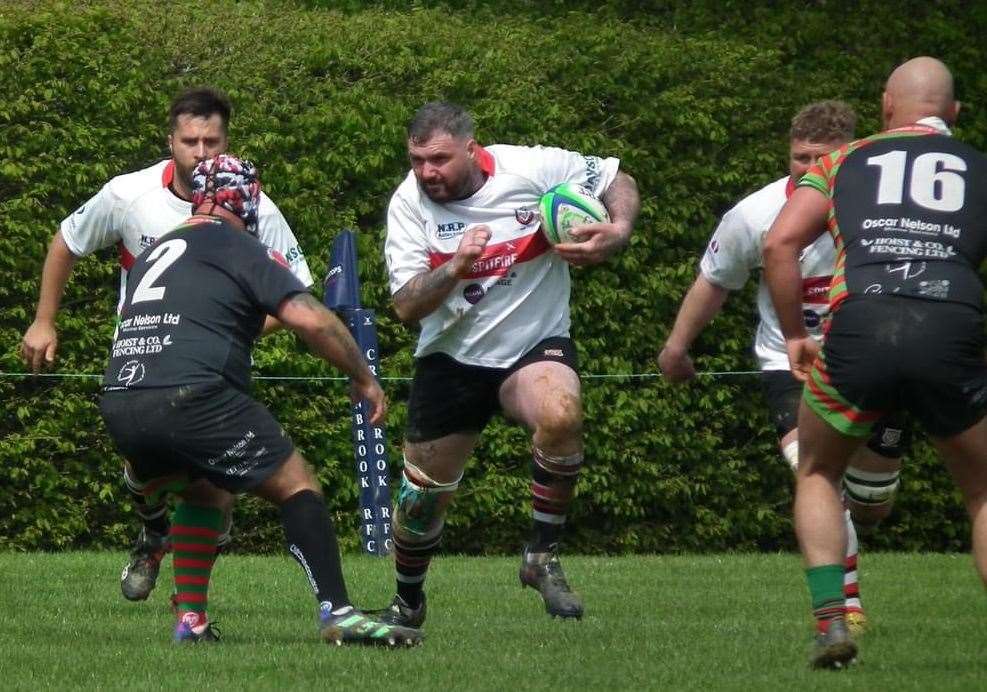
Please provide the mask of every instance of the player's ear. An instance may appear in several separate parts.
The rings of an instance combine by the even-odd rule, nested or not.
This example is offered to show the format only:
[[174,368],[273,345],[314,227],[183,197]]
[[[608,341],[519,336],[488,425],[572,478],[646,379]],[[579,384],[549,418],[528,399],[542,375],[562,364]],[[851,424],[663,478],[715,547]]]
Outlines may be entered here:
[[959,113],[961,109],[961,101],[953,101],[948,117],[946,119],[947,123],[951,126],[955,124],[958,118]]
[[169,133],[167,139],[168,147],[169,151],[172,155],[173,156],[174,155],[173,144],[173,134]]
[[893,96],[886,90],[882,93],[882,112],[883,126],[885,129],[888,127],[894,112]]

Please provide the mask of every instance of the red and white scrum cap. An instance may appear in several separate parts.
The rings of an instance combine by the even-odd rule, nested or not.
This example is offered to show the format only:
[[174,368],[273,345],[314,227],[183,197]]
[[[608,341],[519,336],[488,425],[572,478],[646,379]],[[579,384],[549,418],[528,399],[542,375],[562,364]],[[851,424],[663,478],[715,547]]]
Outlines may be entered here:
[[236,215],[244,221],[247,232],[257,235],[257,227],[260,184],[256,169],[250,161],[227,154],[220,154],[214,157],[200,162],[195,168],[192,175],[193,209],[197,209],[200,205],[209,200]]

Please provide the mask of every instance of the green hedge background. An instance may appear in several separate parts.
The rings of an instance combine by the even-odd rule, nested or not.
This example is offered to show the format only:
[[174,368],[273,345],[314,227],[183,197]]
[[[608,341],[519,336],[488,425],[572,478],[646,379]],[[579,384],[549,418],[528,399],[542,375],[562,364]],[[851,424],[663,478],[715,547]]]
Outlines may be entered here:
[[[957,135],[983,150],[987,145],[987,74],[982,39],[987,33],[987,4],[937,2],[821,2],[808,3],[576,1],[426,2],[39,2],[12,0],[0,8],[0,371],[24,372],[17,354],[21,335],[33,317],[42,261],[56,224],[114,175],[142,167],[165,155],[166,113],[169,100],[185,86],[211,83],[228,91],[235,103],[230,149],[259,163],[266,189],[288,218],[317,277],[324,275],[329,244],[340,227],[358,227],[364,304],[378,309],[384,375],[410,374],[413,333],[398,323],[389,306],[381,249],[386,200],[405,173],[404,125],[419,104],[440,97],[464,103],[476,114],[480,142],[541,143],[620,158],[642,191],[642,213],[630,249],[603,267],[574,271],[573,328],[585,373],[655,372],[658,351],[718,216],[742,196],[784,173],[788,121],[798,106],[822,98],[843,98],[861,113],[861,134],[877,129],[880,86],[896,63],[919,54],[937,55],[953,68],[964,109]],[[778,455],[755,377],[703,378],[692,386],[674,389],[658,379],[585,381],[587,459],[566,545],[574,552],[621,552],[791,549],[790,473]],[[0,550],[123,546],[133,538],[135,521],[119,476],[120,463],[97,417],[95,380],[4,377],[0,378]],[[527,435],[498,421],[486,431],[449,518],[445,544],[448,551],[491,554],[518,551],[529,520]],[[346,548],[356,550],[356,493],[344,386],[339,383],[257,383],[256,393],[278,416],[319,471]],[[969,526],[946,473],[921,437],[907,460],[896,514],[866,541],[883,548],[966,550]],[[60,313],[60,373],[101,373],[112,329],[118,270],[112,249],[78,262]],[[752,369],[753,286],[732,299],[695,348],[701,370]],[[257,375],[335,375],[286,333],[264,339],[256,351]],[[281,535],[274,511],[248,498],[237,505],[239,550],[276,551]],[[391,382],[390,459],[398,467],[408,385]]]

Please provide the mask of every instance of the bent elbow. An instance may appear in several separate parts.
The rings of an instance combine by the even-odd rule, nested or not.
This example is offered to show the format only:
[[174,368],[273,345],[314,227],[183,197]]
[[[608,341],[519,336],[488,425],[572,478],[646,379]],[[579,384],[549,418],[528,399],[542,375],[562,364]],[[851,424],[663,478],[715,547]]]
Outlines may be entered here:
[[413,326],[419,321],[420,317],[408,303],[404,301],[403,300],[392,300],[392,308],[398,319],[402,323],[409,326]]
[[769,232],[765,237],[762,248],[762,256],[765,264],[779,257],[783,252],[784,248],[784,244],[780,242],[777,234],[773,234]]

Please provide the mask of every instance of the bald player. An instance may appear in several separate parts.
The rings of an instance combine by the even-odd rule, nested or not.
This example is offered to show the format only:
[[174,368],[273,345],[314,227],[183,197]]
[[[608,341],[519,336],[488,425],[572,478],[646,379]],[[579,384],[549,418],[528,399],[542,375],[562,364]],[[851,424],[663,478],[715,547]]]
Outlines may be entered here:
[[[782,327],[792,372],[806,383],[799,413],[800,453],[794,514],[818,631],[809,664],[819,668],[841,667],[855,659],[857,648],[846,628],[842,587],[842,552],[846,538],[838,484],[852,454],[866,439],[878,419],[896,409],[906,409],[929,434],[961,490],[972,522],[974,556],[980,575],[987,584],[987,378],[981,280],[977,270],[987,254],[987,157],[950,136],[959,110],[949,70],[940,61],[923,56],[900,65],[888,79],[882,101],[884,131],[849,144],[821,159],[802,180],[769,232],[764,245],[765,275]],[[831,324],[822,347],[807,334],[802,320],[798,254],[828,228],[839,254],[830,294]]]
[[[761,269],[761,247],[765,235],[799,180],[821,156],[853,140],[857,117],[850,106],[840,101],[826,100],[805,105],[792,120],[789,135],[789,174],[748,195],[723,215],[699,264],[697,279],[684,297],[672,330],[657,360],[666,380],[673,383],[687,382],[697,376],[688,351],[695,339],[719,312],[730,292],[743,288],[751,275]],[[867,622],[863,609],[858,576],[858,544],[855,524],[870,529],[890,513],[899,480],[900,459],[907,446],[908,430],[892,417],[877,426],[867,445],[859,450],[845,476],[847,536],[844,588],[847,610],[846,619],[854,634],[864,632]],[[795,472],[798,466],[798,410],[803,386],[789,371],[785,342],[762,274],[758,289],[757,306],[759,319],[753,347],[761,370],[761,382],[764,398],[777,433],[781,455]],[[831,239],[822,236],[800,255],[803,314],[807,331],[820,341],[828,316],[827,292],[837,255]]]

